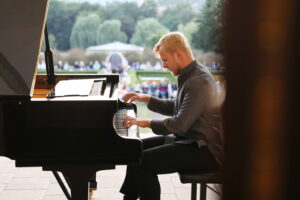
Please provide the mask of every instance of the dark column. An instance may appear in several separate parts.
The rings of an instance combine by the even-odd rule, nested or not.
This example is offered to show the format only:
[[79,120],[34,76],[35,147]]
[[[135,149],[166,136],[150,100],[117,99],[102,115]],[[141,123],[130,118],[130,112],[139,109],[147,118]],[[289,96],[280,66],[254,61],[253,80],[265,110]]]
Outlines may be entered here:
[[225,145],[225,171],[224,194],[223,199],[230,200],[236,199],[241,200],[283,200],[300,198],[296,195],[299,190],[299,157],[300,153],[299,142],[299,128],[299,78],[300,54],[299,47],[299,15],[300,9],[298,0],[247,0],[243,1],[237,0],[226,0],[225,50],[226,84],[227,88],[224,110]]

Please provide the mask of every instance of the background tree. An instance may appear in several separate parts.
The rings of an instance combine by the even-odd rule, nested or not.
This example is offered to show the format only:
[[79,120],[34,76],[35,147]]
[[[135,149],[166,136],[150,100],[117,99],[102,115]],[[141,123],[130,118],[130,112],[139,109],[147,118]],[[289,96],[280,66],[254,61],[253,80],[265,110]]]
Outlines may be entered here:
[[161,36],[169,31],[168,29],[158,22],[158,20],[153,18],[149,18],[138,21],[138,22],[136,26],[135,32],[133,36],[132,35],[131,43],[142,46],[147,47],[152,47],[153,42],[153,38],[158,36],[159,35]]
[[127,36],[128,40],[129,41],[132,36],[134,32],[136,23],[139,17],[139,8],[136,2],[126,2],[122,3],[118,2],[114,2],[107,5],[105,10],[103,14],[101,15],[103,16],[105,20],[117,19],[121,21],[121,30],[123,33],[124,31]]
[[[109,1],[105,5],[85,3],[72,3],[61,0],[51,0],[47,20],[49,34],[53,34],[55,36],[58,50],[67,50],[71,48],[70,37],[77,18],[85,17],[95,12],[101,20],[119,20],[121,23],[121,31],[125,33],[127,37],[127,42],[131,41],[133,35],[136,29],[137,22],[140,20],[150,18],[148,17],[159,19],[160,23],[172,31],[174,31],[181,27],[181,31],[188,35],[190,25],[186,25],[191,21],[195,21],[196,12],[198,13],[199,9],[205,0],[157,0],[145,0],[141,5],[136,2],[125,2]],[[147,39],[147,45],[154,44],[161,35],[155,31],[151,37]],[[158,12],[163,12],[158,16]],[[205,12],[204,8],[201,12]],[[154,30],[150,30],[151,33]],[[216,17],[219,18],[218,14]]]
[[196,21],[198,23],[198,27],[197,31],[193,34],[192,41],[195,47],[199,49],[201,49],[206,52],[209,51],[221,52],[221,43],[223,35],[223,30],[222,32],[223,24],[223,1],[221,0],[207,0],[202,10],[203,11],[198,14]]
[[100,24],[100,19],[98,15],[96,14],[89,14],[88,16],[84,17],[78,17],[72,30],[71,36],[70,39],[71,47],[74,48],[82,48],[84,49],[90,46],[98,44],[97,43],[97,30]]
[[163,34],[167,32],[156,32],[158,33],[152,35],[152,37],[151,35],[147,41],[147,45],[149,48],[153,48],[154,46],[159,40],[163,35]]
[[178,31],[183,33],[187,38],[190,43],[192,42],[192,38],[193,34],[197,31],[198,26],[196,22],[192,21],[185,25],[180,24],[178,27]]
[[71,65],[73,65],[77,62],[85,60],[85,51],[82,49],[74,48],[70,50],[67,53],[67,55],[65,59],[64,60]]
[[80,15],[82,15],[86,16],[90,14],[91,12],[95,13],[96,12],[101,8],[99,7],[103,8],[100,5],[96,4],[91,4],[87,2],[84,2],[80,4]]
[[56,1],[52,1],[48,11],[47,22],[48,30],[49,34],[53,34],[55,36],[58,45],[57,48],[61,50],[65,50],[70,48],[70,45],[69,40],[72,28],[76,18],[77,12],[74,12],[78,6],[73,4],[68,4],[68,10],[66,4],[67,3]]
[[140,20],[142,18],[156,18],[157,16],[158,5],[157,4],[154,0],[145,0],[141,5],[139,9],[139,16]]
[[104,62],[108,54],[109,53],[104,52],[100,52],[92,53],[87,52],[86,51],[85,56],[84,62],[88,64],[94,63],[97,62],[100,64],[100,63]]
[[51,34],[47,37],[49,37],[49,43],[51,44],[49,44],[51,49],[57,49],[57,44],[55,36],[52,34]]
[[[48,32],[48,35],[49,43],[51,50],[53,50],[57,49],[57,44],[55,36],[53,34],[49,34]],[[45,51],[45,47],[46,43],[45,45],[45,40],[43,40],[42,49],[42,51]]]
[[150,48],[145,48],[142,54],[141,53],[133,52],[124,52],[124,56],[125,56],[129,63],[137,62],[141,63],[145,63],[149,62],[153,65],[156,64],[157,60],[157,59],[153,53],[152,51],[152,47]]
[[99,5],[94,5],[87,3],[80,4],[76,3],[68,3],[56,0],[52,0],[50,4],[48,12],[47,21],[48,30],[49,34],[53,34],[55,36],[57,43],[57,49],[62,50],[66,50],[70,49],[70,38],[72,30],[73,27],[77,17],[80,13],[86,13],[86,15],[91,13],[92,11],[101,9]]
[[104,21],[99,27],[97,31],[97,44],[103,44],[116,41],[122,42],[126,42],[127,41],[127,37],[125,33],[121,31],[121,22],[118,20],[107,20],[109,21]]
[[177,30],[178,25],[181,24],[185,25],[186,24],[193,20],[195,16],[195,14],[191,6],[191,4],[187,3],[178,3],[180,4],[176,4],[176,6],[170,7],[167,8],[160,17],[159,19],[163,25],[173,31]]
[[[182,0],[158,0],[158,4],[161,5],[167,5],[181,3],[184,1]],[[185,0],[185,2],[191,3],[200,2],[198,1],[202,2],[200,1],[206,1],[204,0]]]

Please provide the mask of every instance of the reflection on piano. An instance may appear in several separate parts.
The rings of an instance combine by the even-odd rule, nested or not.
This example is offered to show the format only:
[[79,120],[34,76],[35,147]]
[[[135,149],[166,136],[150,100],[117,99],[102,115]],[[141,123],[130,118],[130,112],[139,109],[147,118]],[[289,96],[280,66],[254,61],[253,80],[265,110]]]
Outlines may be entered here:
[[11,90],[17,93],[29,91],[28,90],[27,86],[23,78],[7,60],[0,50],[0,75]]
[[[1,0],[0,7],[0,27],[6,28],[0,30],[1,40],[8,41],[0,44],[0,51],[6,53],[10,62],[15,63],[16,69],[21,75],[21,71],[33,72],[32,76],[26,75],[24,79],[31,89],[28,94],[12,95],[6,94],[6,90],[0,88],[0,156],[5,156],[15,161],[17,167],[42,166],[44,170],[56,171],[60,171],[64,175],[71,190],[71,195],[66,193],[67,199],[78,200],[87,200],[89,195],[88,191],[90,178],[99,170],[112,169],[117,165],[139,163],[142,152],[142,144],[138,137],[138,132],[136,127],[128,130],[120,124],[126,114],[135,116],[136,108],[134,104],[128,105],[118,99],[118,89],[119,76],[115,74],[107,75],[56,75],[53,83],[48,83],[49,75],[38,75],[34,74],[43,33],[48,2],[37,0],[22,1],[8,0]],[[17,17],[7,18],[9,10],[15,10]],[[23,30],[22,34],[15,38],[15,30]],[[72,87],[72,84],[83,83],[80,88]],[[31,52],[32,57],[22,56],[23,51],[26,55]],[[24,41],[31,44],[24,47]],[[29,81],[28,77],[35,77]],[[23,58],[23,62],[18,61]]]

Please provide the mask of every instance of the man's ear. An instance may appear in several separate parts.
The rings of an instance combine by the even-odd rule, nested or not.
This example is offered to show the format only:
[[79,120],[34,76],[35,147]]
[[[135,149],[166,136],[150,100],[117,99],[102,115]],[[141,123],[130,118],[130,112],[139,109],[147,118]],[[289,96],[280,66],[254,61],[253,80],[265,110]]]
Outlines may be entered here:
[[179,50],[175,50],[174,53],[175,57],[179,60],[181,61],[183,57],[183,52]]

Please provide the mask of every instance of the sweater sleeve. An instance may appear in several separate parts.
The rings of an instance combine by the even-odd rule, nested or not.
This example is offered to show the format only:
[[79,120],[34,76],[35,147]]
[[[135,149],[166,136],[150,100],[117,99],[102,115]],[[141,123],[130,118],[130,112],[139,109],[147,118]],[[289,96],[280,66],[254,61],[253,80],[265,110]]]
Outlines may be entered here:
[[152,96],[150,100],[150,101],[147,106],[151,111],[159,113],[164,115],[171,116],[174,114],[174,100],[166,100],[157,98]]
[[162,120],[155,120],[155,119],[151,121],[151,128],[154,133],[160,135],[165,135],[177,133],[183,135],[188,132],[192,125],[206,108],[206,102],[209,98],[210,92],[209,88],[209,83],[201,80],[201,83],[195,84],[189,84],[183,98],[182,104],[181,104],[177,114],[169,118]]

